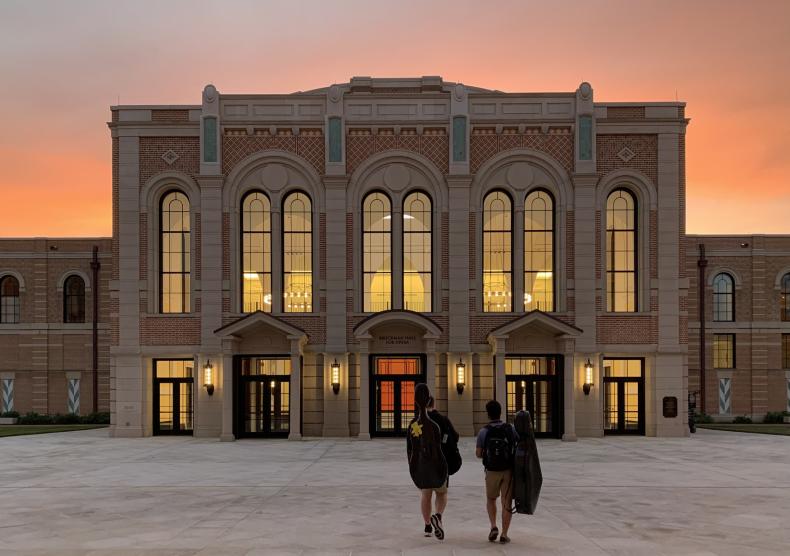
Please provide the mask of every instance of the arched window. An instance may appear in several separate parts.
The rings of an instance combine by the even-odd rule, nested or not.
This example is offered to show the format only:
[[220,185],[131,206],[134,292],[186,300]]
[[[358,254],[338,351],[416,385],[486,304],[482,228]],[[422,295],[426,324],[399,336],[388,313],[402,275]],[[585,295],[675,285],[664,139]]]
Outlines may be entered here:
[[781,286],[781,301],[780,308],[782,321],[790,321],[790,273],[783,275]]
[[286,197],[283,206],[283,312],[312,312],[312,208],[310,199],[304,192],[293,192]]
[[161,204],[160,237],[160,307],[162,313],[185,313],[190,311],[190,205],[187,196],[179,191],[172,191],[163,196]]
[[512,312],[512,204],[509,196],[504,191],[493,191],[485,197],[483,211],[483,309],[487,312]]
[[271,235],[270,201],[262,192],[252,191],[243,198],[242,205],[242,311],[246,313],[258,311],[272,312]]
[[392,220],[390,199],[384,194],[380,192],[372,192],[363,199],[363,312],[375,312],[389,310],[392,306],[392,279],[391,238]]
[[425,193],[415,192],[407,196],[403,205],[403,309],[419,312],[429,312],[433,309],[431,299],[432,293],[432,213],[431,200]]
[[629,191],[622,189],[617,189],[608,196],[606,211],[606,271],[607,293],[607,310],[611,312],[637,312],[637,252],[636,248],[637,234],[636,201],[634,197]]
[[20,314],[19,281],[13,276],[8,275],[0,279],[0,323],[19,323]]
[[66,323],[85,323],[85,284],[83,279],[77,275],[71,275],[65,280],[63,289],[64,297],[64,314],[63,321]]
[[538,190],[530,193],[526,198],[524,212],[524,308],[528,311],[536,309],[547,312],[554,311],[554,220],[553,199],[547,191]]
[[734,321],[734,282],[732,277],[726,273],[718,273],[713,280],[713,321]]

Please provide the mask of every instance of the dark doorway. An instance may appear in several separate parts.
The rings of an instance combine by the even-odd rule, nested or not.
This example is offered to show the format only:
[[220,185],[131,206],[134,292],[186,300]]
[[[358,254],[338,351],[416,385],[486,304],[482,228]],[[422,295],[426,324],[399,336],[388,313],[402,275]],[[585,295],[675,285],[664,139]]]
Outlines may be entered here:
[[194,360],[153,360],[153,435],[191,435],[193,431],[193,372]]
[[290,386],[291,364],[290,356],[269,356],[265,357],[249,356],[240,356],[235,358],[234,381],[235,397],[234,434],[237,438],[254,437],[287,437],[290,430]]
[[516,356],[507,355],[505,363],[507,402],[506,413],[507,419],[511,422],[518,411],[527,410],[532,418],[536,437],[560,438],[563,432],[562,413],[562,356],[558,355],[532,356],[534,355]]
[[604,360],[603,386],[604,406],[604,413],[603,417],[605,434],[626,434],[645,435],[644,418],[644,359],[608,358]]
[[405,436],[408,425],[414,415],[414,391],[416,383],[425,382],[424,361],[422,355],[411,356],[371,356],[371,436]]

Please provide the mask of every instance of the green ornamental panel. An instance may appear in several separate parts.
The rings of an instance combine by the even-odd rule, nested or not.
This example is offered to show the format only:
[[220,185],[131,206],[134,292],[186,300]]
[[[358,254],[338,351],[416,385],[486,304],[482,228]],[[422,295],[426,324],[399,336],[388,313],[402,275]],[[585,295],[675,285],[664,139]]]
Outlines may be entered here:
[[592,160],[592,117],[588,115],[579,117],[579,160]]
[[457,116],[453,118],[453,162],[465,162],[467,159],[467,146],[466,117],[462,116]]
[[328,135],[329,143],[329,162],[342,162],[342,122],[340,118],[334,117],[329,119],[328,125],[329,129]]
[[203,161],[207,163],[216,163],[218,158],[217,151],[217,120],[213,117],[207,117],[203,119]]

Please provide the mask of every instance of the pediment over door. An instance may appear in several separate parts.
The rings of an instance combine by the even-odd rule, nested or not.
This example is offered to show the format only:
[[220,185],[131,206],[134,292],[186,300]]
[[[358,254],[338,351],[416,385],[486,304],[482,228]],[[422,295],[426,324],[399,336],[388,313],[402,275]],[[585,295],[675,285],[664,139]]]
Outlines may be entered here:
[[283,354],[291,352],[295,341],[301,347],[307,342],[308,336],[303,330],[266,313],[256,311],[224,326],[214,331],[217,337],[224,340],[234,340],[236,344],[236,350],[241,353],[279,353]]
[[565,351],[565,343],[567,339],[579,336],[583,331],[578,328],[539,310],[535,310],[504,325],[490,332],[487,339],[495,351],[503,349],[507,352],[514,353],[559,353]]

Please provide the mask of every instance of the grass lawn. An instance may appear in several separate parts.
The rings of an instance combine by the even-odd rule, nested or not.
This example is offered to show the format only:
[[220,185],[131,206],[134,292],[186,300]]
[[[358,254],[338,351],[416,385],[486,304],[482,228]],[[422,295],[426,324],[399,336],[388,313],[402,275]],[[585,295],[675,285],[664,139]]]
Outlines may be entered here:
[[20,435],[24,435],[74,431],[108,427],[110,425],[94,424],[65,424],[63,425],[0,425],[0,437]]
[[739,432],[755,433],[779,435],[786,435],[790,436],[790,424],[730,424],[717,423],[713,424],[697,424],[698,428]]

